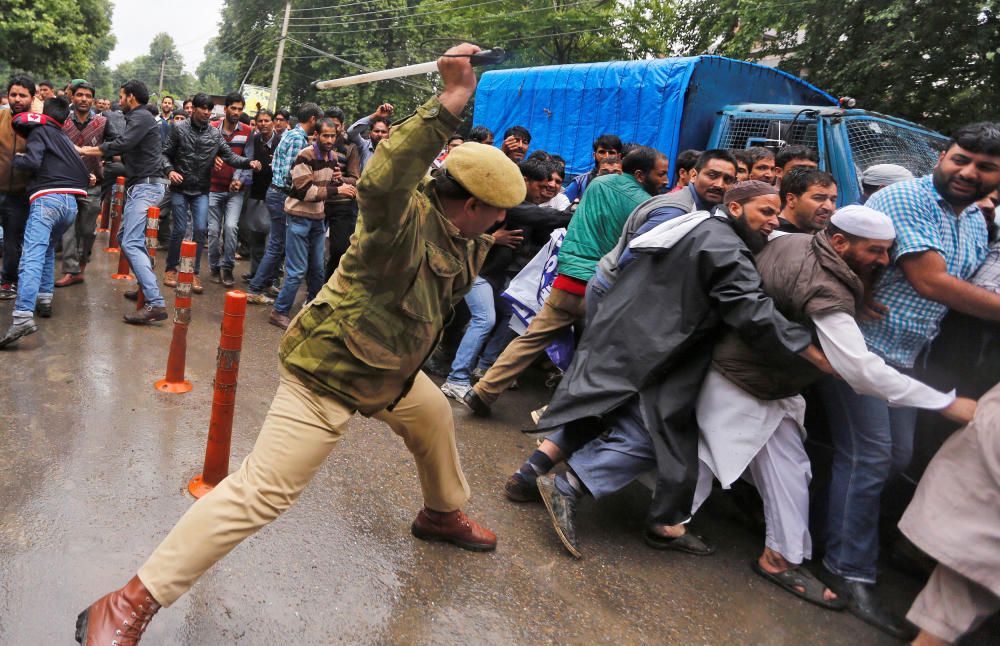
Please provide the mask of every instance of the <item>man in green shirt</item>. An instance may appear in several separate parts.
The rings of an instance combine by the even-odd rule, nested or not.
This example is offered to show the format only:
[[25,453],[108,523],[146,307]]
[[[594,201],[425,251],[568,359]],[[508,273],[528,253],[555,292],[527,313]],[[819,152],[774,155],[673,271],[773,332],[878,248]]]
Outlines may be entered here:
[[497,149],[479,144],[465,144],[452,152],[436,179],[425,178],[426,170],[459,123],[462,111],[475,90],[476,78],[468,58],[480,48],[466,44],[453,47],[437,64],[446,89],[394,128],[391,138],[379,145],[357,186],[359,212],[356,236],[331,279],[291,323],[281,344],[281,382],[255,446],[240,468],[190,508],[126,586],[99,599],[78,617],[76,639],[82,644],[136,644],[157,609],[172,604],[214,563],[293,504],[333,448],[356,411],[386,422],[414,455],[425,504],[410,528],[420,539],[450,542],[473,551],[495,550],[496,536],[462,513],[470,491],[459,463],[450,404],[419,367],[435,346],[451,309],[469,289],[494,239],[483,233],[525,198],[525,185],[518,168]]
[[463,401],[477,416],[489,416],[492,405],[499,397],[552,341],[566,328],[584,320],[584,296],[587,283],[595,272],[598,261],[615,246],[619,239],[625,222],[634,209],[654,195],[659,194],[668,182],[669,161],[663,154],[651,148],[641,147],[631,152],[623,159],[623,174],[598,177],[591,182],[569,226],[558,255],[557,276],[553,283],[551,292],[523,335],[513,341],[475,386],[467,392]]

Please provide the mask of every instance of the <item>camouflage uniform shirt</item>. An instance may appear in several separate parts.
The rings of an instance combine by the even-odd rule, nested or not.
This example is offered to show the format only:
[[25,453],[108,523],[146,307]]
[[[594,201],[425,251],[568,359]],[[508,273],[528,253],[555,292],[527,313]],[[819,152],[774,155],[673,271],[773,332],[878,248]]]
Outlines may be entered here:
[[494,239],[486,234],[470,240],[462,237],[456,227],[445,218],[434,191],[434,181],[426,177],[427,169],[460,122],[434,98],[418,108],[415,114],[393,128],[390,139],[380,143],[358,183],[359,218],[351,244],[329,282],[292,322],[281,342],[280,355],[283,364],[315,392],[336,398],[368,416],[390,407],[407,392],[421,366],[433,350],[452,308],[468,292]]

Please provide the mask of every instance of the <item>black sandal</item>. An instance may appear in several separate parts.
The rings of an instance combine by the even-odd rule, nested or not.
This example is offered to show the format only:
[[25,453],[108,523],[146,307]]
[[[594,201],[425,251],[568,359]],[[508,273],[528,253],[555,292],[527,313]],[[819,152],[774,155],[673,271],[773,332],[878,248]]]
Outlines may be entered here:
[[[768,572],[760,566],[759,561],[755,559],[751,564],[752,570],[762,577],[799,598],[824,608],[832,610],[842,610],[847,607],[847,602],[841,597],[831,600],[825,600],[824,593],[828,587],[808,570],[801,566],[777,573]],[[804,592],[797,589],[799,587],[803,588]]]
[[644,534],[644,540],[647,545],[654,549],[670,551],[677,551],[698,556],[707,556],[713,554],[716,550],[704,538],[689,531],[679,537],[673,538],[658,535],[647,528]]

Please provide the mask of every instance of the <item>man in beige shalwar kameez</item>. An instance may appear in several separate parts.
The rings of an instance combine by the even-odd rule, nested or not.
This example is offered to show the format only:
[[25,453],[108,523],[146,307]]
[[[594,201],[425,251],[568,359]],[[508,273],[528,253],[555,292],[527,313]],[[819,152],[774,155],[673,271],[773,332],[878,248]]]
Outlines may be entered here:
[[972,422],[949,438],[936,455],[925,472],[914,498],[899,524],[900,529],[916,545],[939,562],[927,584],[915,600],[906,618],[922,629],[914,644],[921,646],[949,644],[975,629],[992,614],[1000,610],[1000,384],[981,398]]

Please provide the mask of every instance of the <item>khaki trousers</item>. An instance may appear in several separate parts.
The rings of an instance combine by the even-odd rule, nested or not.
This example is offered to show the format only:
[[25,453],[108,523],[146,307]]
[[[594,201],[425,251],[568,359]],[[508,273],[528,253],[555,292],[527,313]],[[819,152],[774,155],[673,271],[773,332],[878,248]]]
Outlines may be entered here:
[[510,387],[517,378],[549,344],[555,340],[560,332],[577,322],[583,322],[585,314],[584,298],[559,289],[552,289],[542,308],[532,321],[524,334],[513,340],[474,387],[476,393],[485,404],[491,405]]
[[[186,512],[137,573],[143,583],[160,604],[167,607],[188,590],[203,573],[240,543],[291,507],[336,444],[354,411],[335,399],[312,392],[288,371],[282,367],[280,384],[253,449],[239,468]],[[430,509],[447,512],[461,508],[471,495],[459,462],[451,407],[440,389],[422,372],[418,374],[411,390],[391,412],[383,411],[375,415],[401,437],[415,459],[425,504]]]
[[1000,599],[989,590],[951,569],[938,563],[927,583],[912,605],[906,617],[910,621],[922,629],[947,642],[952,643],[956,641],[963,635],[974,630],[984,621],[1000,609]]

